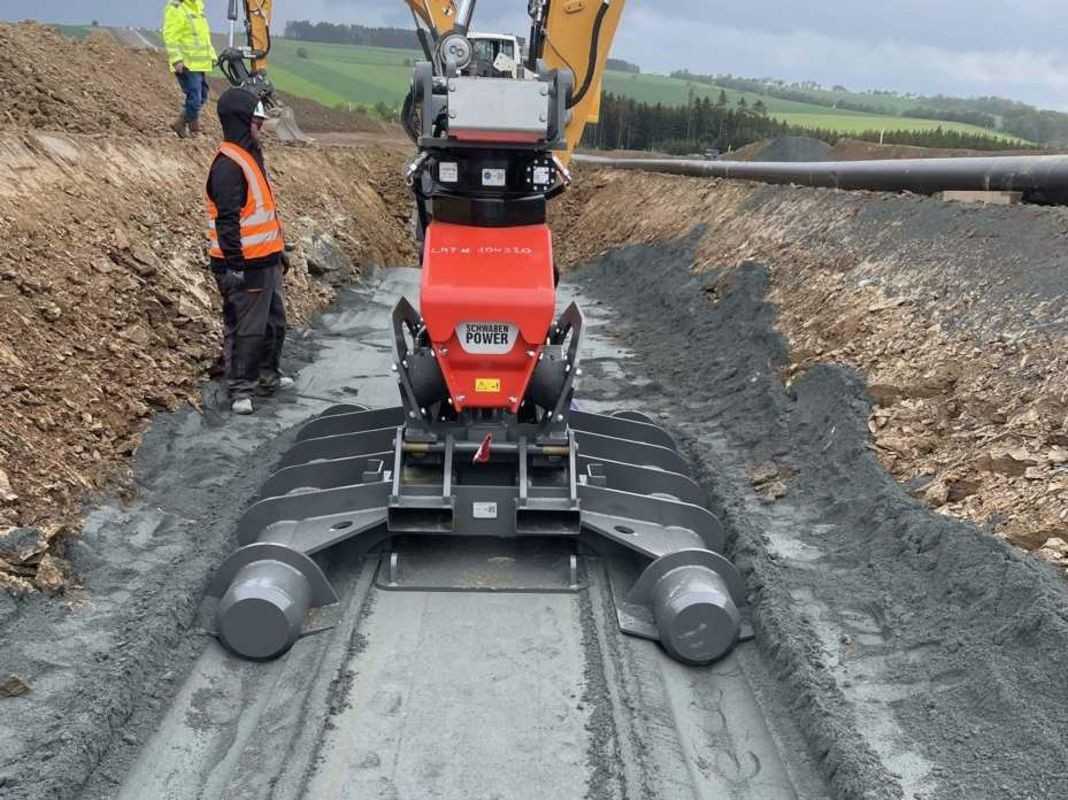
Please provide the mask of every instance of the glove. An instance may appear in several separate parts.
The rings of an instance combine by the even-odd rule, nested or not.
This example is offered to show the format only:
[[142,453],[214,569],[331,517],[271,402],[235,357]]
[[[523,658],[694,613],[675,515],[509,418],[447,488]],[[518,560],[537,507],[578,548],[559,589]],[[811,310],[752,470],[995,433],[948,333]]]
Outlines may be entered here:
[[183,61],[178,61],[173,65],[175,73],[179,75],[183,74],[187,69]]
[[288,275],[290,271],[292,266],[291,262],[291,258],[287,252],[283,251],[281,255],[281,261],[284,275]]

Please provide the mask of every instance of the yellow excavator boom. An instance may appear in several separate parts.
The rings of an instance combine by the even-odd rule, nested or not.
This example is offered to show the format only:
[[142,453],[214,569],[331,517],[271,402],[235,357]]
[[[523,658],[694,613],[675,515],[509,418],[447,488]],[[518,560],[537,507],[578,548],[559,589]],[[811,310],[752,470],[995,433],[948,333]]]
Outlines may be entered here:
[[575,76],[575,97],[580,99],[572,109],[573,115],[567,127],[568,157],[581,140],[586,124],[599,121],[604,72],[626,0],[557,0],[550,4],[546,29],[546,39],[543,58],[550,68],[571,70]]
[[252,71],[261,71],[267,69],[271,38],[271,25],[274,0],[245,0],[244,4],[247,27],[248,45],[255,55],[252,60]]

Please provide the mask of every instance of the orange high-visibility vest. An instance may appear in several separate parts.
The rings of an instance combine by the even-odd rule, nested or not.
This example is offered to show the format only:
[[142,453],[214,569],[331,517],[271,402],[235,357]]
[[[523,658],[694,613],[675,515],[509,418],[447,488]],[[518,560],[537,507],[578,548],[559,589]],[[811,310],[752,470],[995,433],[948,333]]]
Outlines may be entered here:
[[[275,201],[269,182],[254,157],[244,149],[234,143],[224,142],[218,150],[218,155],[229,158],[242,168],[247,184],[247,199],[240,216],[240,232],[243,257],[247,260],[261,259],[282,252],[284,248],[284,239]],[[219,259],[225,258],[219,243],[216,225],[218,210],[209,194],[207,198],[209,221],[210,256]]]

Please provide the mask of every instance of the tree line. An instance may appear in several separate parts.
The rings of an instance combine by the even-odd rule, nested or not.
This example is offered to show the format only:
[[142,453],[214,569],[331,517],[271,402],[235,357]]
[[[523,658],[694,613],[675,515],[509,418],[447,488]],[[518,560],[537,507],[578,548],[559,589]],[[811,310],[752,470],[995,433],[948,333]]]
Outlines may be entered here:
[[[609,93],[602,98],[600,123],[586,127],[582,146],[598,149],[654,150],[671,154],[699,153],[711,148],[726,152],[761,140],[783,136],[806,136],[834,144],[845,135],[829,131],[790,125],[769,116],[761,101],[749,105],[742,97],[737,105],[729,105],[725,91],[714,103],[710,97],[694,98],[685,106],[666,106],[661,103],[651,104]],[[846,137],[869,141],[930,147],[983,150],[1019,149],[1020,145],[1001,139],[939,127],[931,130],[901,131],[866,131]]]
[[420,46],[414,30],[388,27],[376,28],[359,25],[336,24],[325,22],[313,23],[307,20],[292,20],[287,22],[284,37],[303,41],[340,44],[372,46],[396,49],[418,50]]
[[[786,84],[782,82],[744,78],[731,75],[703,75],[681,70],[672,73],[672,77],[699,83],[788,100],[865,113],[899,115],[907,117],[972,124],[1042,144],[1068,144],[1068,113],[1040,109],[1022,102],[996,97],[960,98],[941,95],[917,97],[879,89],[862,95],[841,96],[849,91],[843,86],[835,86],[833,90],[838,96],[828,97],[824,89],[813,82]],[[899,103],[879,103],[882,97],[900,101],[903,97],[916,104],[903,112]],[[871,97],[871,102],[866,102],[859,97]]]

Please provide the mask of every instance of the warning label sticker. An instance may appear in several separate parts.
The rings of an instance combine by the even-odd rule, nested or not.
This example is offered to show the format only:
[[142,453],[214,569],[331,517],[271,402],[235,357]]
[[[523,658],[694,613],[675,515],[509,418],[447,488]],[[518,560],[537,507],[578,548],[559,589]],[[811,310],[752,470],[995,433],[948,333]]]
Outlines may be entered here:
[[501,380],[494,378],[477,378],[475,389],[477,393],[499,393],[501,390]]
[[506,323],[478,322],[470,322],[458,324],[456,333],[462,347],[466,352],[474,354],[501,355],[511,352],[518,338],[518,326]]

